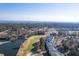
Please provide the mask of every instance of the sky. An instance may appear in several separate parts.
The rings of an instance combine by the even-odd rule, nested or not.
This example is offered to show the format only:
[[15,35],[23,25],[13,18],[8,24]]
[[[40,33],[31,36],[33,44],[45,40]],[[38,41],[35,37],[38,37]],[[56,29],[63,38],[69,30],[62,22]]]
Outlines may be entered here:
[[45,3],[0,3],[0,20],[4,21],[2,20],[15,21],[43,21],[58,22],[79,22],[79,4],[75,3],[77,4],[70,3],[72,4],[68,3],[70,4],[66,3],[47,3],[49,4]]

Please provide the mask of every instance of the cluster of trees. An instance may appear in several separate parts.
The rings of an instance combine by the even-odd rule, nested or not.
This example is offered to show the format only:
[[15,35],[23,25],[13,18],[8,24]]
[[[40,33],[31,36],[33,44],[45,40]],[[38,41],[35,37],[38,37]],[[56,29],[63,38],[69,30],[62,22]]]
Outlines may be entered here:
[[41,50],[45,50],[45,42],[43,38],[40,38],[40,48]]
[[31,23],[0,23],[0,31],[3,31],[9,29],[18,29],[16,28],[20,29],[18,28],[24,28],[28,29],[33,28],[42,28],[48,26],[46,24],[40,23],[33,23],[29,22]]
[[46,33],[42,31],[37,31],[32,34],[37,35],[44,35]]
[[[35,43],[34,46],[36,48],[34,48],[36,52],[40,53],[41,51],[45,51],[45,42],[43,38],[40,38],[40,41]],[[33,51],[34,51],[34,50],[33,49]]]
[[79,42],[78,41],[70,40],[64,40],[62,43],[64,49],[64,53],[65,55],[74,56],[78,56],[79,54]]

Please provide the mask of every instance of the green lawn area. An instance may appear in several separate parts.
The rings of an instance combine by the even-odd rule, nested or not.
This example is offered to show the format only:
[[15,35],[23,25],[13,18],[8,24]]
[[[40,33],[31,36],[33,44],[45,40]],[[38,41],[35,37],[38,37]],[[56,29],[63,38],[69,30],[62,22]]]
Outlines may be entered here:
[[31,51],[34,47],[33,44],[39,41],[40,38],[44,38],[48,36],[44,35],[39,35],[37,36],[32,36],[28,38],[29,39],[25,41],[20,48],[17,55],[24,56],[31,52]]

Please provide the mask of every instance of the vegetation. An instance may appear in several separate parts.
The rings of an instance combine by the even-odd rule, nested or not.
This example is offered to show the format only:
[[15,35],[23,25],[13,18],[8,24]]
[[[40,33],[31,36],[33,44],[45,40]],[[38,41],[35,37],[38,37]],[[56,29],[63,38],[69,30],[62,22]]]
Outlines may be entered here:
[[44,35],[40,36],[42,35],[39,36],[32,36],[28,38],[29,39],[25,41],[19,50],[17,54],[18,55],[22,55],[20,56],[24,55],[28,55],[27,54],[32,52],[32,50],[34,47],[34,45],[33,44],[40,41],[39,40],[41,37],[44,38],[48,36]]
[[43,38],[40,38],[40,46],[41,50],[45,50],[45,42]]
[[65,49],[64,53],[67,55],[73,56],[74,54],[74,56],[79,55],[79,49],[78,51],[79,47],[79,42],[72,40],[68,40],[61,42],[63,43],[64,51]]

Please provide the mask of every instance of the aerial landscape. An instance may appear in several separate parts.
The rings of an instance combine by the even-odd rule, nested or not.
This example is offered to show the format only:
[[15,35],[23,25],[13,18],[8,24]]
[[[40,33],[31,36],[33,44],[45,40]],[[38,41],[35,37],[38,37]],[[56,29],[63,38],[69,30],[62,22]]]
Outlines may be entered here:
[[49,4],[45,3],[46,4],[40,4],[24,3],[0,3],[0,56],[79,56],[79,4],[63,4],[65,3],[59,4],[61,3],[57,4],[53,3]]

